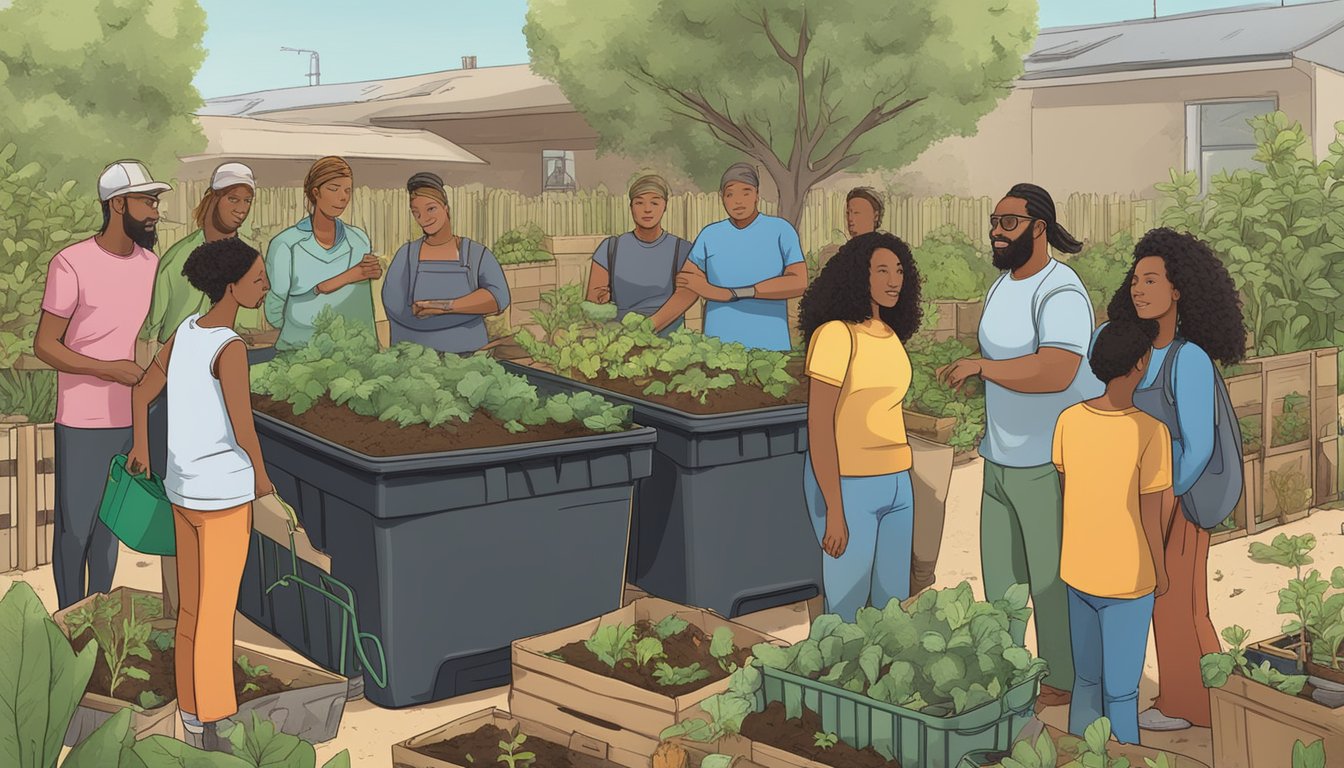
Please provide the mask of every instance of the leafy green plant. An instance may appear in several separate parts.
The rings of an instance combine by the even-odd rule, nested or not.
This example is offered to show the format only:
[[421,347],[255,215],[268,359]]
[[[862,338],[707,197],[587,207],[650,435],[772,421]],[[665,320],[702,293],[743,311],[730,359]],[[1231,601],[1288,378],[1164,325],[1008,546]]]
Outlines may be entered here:
[[1307,477],[1300,467],[1301,460],[1295,465],[1289,464],[1266,473],[1271,490],[1275,497],[1276,509],[1279,513],[1292,513],[1300,511],[1309,506],[1313,495],[1313,490]]
[[1034,742],[1026,741],[1020,741],[1014,744],[1010,756],[1003,758],[999,764],[1001,768],[1056,768],[1058,755],[1056,747],[1049,734],[1042,732]]
[[543,399],[525,379],[508,373],[488,355],[469,356],[445,355],[409,342],[382,351],[370,331],[348,323],[328,308],[316,318],[314,336],[307,347],[277,356],[273,361],[252,368],[252,391],[292,404],[295,414],[302,414],[324,396],[360,415],[406,426],[419,423],[434,427],[466,422],[479,412],[489,415],[514,433],[549,422],[566,423],[577,421],[593,431],[613,432],[629,428],[630,406],[615,406],[592,393],[559,394]]
[[90,605],[70,612],[67,625],[72,639],[91,631],[110,671],[109,696],[115,697],[117,688],[128,679],[149,680],[149,673],[129,661],[133,657],[147,661],[151,659],[149,644],[152,629],[145,619],[136,615],[136,602],[131,601],[129,614],[123,617],[121,601],[114,597],[96,595]]
[[698,662],[692,664],[688,667],[673,667],[663,661],[655,666],[654,676],[659,685],[670,687],[690,684],[710,677],[710,672],[702,668]]
[[1298,636],[1298,670],[1302,671],[1309,649],[1313,663],[1339,669],[1344,661],[1340,656],[1341,645],[1344,641],[1344,567],[1336,566],[1327,581],[1315,568],[1304,576],[1302,567],[1315,563],[1311,553],[1318,542],[1311,534],[1290,537],[1280,533],[1269,546],[1254,542],[1249,549],[1250,558],[1257,563],[1277,565],[1294,569],[1295,575],[1279,593],[1278,613],[1292,617],[1283,627],[1284,633]]
[[666,654],[661,639],[647,637],[639,640],[635,647],[634,657],[637,665],[642,666],[655,660],[665,658]]
[[1239,674],[1253,681],[1291,695],[1299,694],[1308,679],[1303,675],[1284,675],[1264,661],[1258,666],[1251,666],[1245,656],[1244,645],[1250,633],[1239,625],[1223,629],[1222,637],[1230,646],[1229,651],[1206,654],[1200,660],[1202,680],[1206,688],[1221,688],[1233,674]]
[[657,623],[654,628],[656,635],[661,639],[665,640],[683,631],[689,626],[688,622],[674,615],[669,615]]
[[[678,737],[701,743],[711,743],[727,737],[740,734],[742,725],[746,717],[754,711],[757,693],[761,686],[762,674],[755,666],[749,665],[739,669],[730,676],[727,691],[706,698],[700,705],[703,716],[693,713],[680,722],[662,731],[659,738],[664,741]],[[758,645],[753,652],[759,652],[764,645]]]
[[1262,421],[1260,415],[1250,415],[1238,418],[1238,423],[1242,437],[1242,444],[1243,456],[1258,456],[1262,448]]
[[719,627],[713,633],[710,646],[710,653],[725,672],[731,673],[735,670],[737,665],[733,659],[735,649],[733,633],[728,627]]
[[1108,718],[1101,717],[1086,728],[1076,759],[1070,762],[1065,768],[1130,768],[1131,764],[1128,758],[1122,757],[1111,758],[1107,746],[1111,738],[1112,728]]
[[1272,448],[1297,443],[1307,439],[1310,435],[1310,415],[1306,396],[1294,391],[1282,399],[1282,412],[1274,417]]
[[500,741],[498,745],[501,753],[497,758],[497,762],[504,763],[510,768],[527,768],[533,764],[536,758],[535,753],[521,750],[528,737],[520,731],[520,725],[515,724],[509,733],[509,741]]
[[261,690],[260,686],[254,681],[259,678],[269,675],[271,670],[265,665],[250,665],[247,655],[239,655],[236,661],[238,665],[248,680],[244,685],[242,691],[244,693]]
[[45,278],[51,258],[63,247],[92,235],[101,225],[101,208],[93,196],[75,192],[75,182],[47,178],[42,167],[34,162],[21,165],[17,144],[7,143],[0,150],[0,232],[0,368],[10,368],[21,354],[31,354],[45,288]]
[[1292,768],[1327,768],[1324,740],[1317,741],[1308,746],[1298,739],[1294,744],[1292,755]]
[[538,339],[525,329],[514,338],[530,357],[563,375],[591,380],[601,374],[642,385],[644,395],[661,396],[673,392],[688,394],[706,404],[709,394],[741,384],[752,386],[775,398],[784,398],[799,382],[787,371],[792,358],[788,353],[748,348],[682,328],[665,338],[654,333],[650,319],[632,312],[616,323],[614,306],[584,304],[578,306],[582,319],[546,331],[547,339]]
[[156,709],[167,703],[167,699],[154,691],[142,691],[137,698],[137,703],[142,709],[149,710]]
[[553,256],[543,249],[544,231],[534,223],[504,233],[497,240],[492,250],[501,265],[507,265],[544,262],[553,261]]
[[982,383],[977,379],[970,379],[963,395],[937,379],[937,370],[970,354],[974,350],[955,338],[936,342],[926,335],[916,335],[907,345],[912,371],[912,382],[905,401],[905,407],[909,410],[937,418],[953,418],[957,420],[949,443],[958,453],[974,450],[983,436],[986,423],[986,417]]
[[922,298],[932,300],[972,301],[982,299],[999,272],[993,267],[986,248],[980,247],[958,226],[948,223],[929,233],[912,254],[920,272]]
[[31,371],[0,369],[0,415],[15,415],[24,416],[32,423],[48,423],[54,420],[56,408],[56,372],[47,370]]
[[585,641],[585,647],[610,668],[614,668],[619,662],[635,657],[636,627],[619,624],[600,626],[589,639]]
[[839,741],[838,735],[834,733],[820,732],[814,733],[814,745],[819,748],[829,750],[837,745]]

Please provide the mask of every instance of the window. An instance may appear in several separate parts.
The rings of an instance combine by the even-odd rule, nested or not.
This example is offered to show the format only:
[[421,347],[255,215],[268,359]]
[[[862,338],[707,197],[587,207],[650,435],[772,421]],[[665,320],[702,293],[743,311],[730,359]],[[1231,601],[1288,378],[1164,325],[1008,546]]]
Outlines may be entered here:
[[543,192],[560,191],[572,191],[576,190],[575,171],[575,155],[573,151],[559,150],[543,150]]
[[1254,132],[1248,121],[1255,117],[1274,112],[1277,108],[1276,100],[1264,100],[1187,104],[1187,136],[1186,169],[1198,173],[1201,185],[1201,194],[1207,194],[1210,180],[1219,173],[1245,169],[1257,169],[1261,167],[1254,159],[1256,148]]

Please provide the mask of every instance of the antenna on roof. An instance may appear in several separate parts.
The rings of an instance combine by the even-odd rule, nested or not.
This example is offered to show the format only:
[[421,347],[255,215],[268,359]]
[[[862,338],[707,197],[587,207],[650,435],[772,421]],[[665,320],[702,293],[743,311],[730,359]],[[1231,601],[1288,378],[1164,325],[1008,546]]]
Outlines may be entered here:
[[307,75],[310,86],[320,84],[320,57],[318,52],[313,50],[283,47],[279,50],[283,52],[288,52],[305,53],[310,54],[309,59],[309,71]]
[[1155,19],[1158,17],[1157,0],[1153,0],[1153,18]]

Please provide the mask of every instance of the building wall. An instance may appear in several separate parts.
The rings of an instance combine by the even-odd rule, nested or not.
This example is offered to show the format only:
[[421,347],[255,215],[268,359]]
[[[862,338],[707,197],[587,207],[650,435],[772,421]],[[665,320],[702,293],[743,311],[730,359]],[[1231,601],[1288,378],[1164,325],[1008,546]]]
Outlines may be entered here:
[[1313,146],[1316,157],[1322,159],[1329,155],[1329,146],[1340,133],[1336,129],[1336,123],[1344,120],[1344,74],[1324,67],[1314,66],[1315,85]]

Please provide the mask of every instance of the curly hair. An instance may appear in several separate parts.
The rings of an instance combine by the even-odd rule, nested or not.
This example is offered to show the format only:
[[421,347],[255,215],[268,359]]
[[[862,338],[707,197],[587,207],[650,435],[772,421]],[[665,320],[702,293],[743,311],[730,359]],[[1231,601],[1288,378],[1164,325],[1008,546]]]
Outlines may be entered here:
[[1134,320],[1109,322],[1099,332],[1089,359],[1091,370],[1102,383],[1108,383],[1114,379],[1124,376],[1136,368],[1138,364],[1151,350],[1157,332],[1156,324]]
[[259,251],[238,237],[230,237],[204,244],[194,249],[185,262],[182,272],[191,285],[206,295],[212,303],[217,303],[223,298],[228,286],[242,280],[260,256]]
[[1179,336],[1199,346],[1213,359],[1227,366],[1240,362],[1246,355],[1246,334],[1240,296],[1227,269],[1208,244],[1193,235],[1168,228],[1157,228],[1148,232],[1135,246],[1133,261],[1124,280],[1110,301],[1107,312],[1111,320],[1138,320],[1131,295],[1131,287],[1137,264],[1144,257],[1155,256],[1163,259],[1169,281],[1180,294],[1177,304]]
[[872,306],[870,268],[871,257],[877,249],[884,248],[896,254],[902,267],[904,278],[896,307],[879,307],[879,317],[905,342],[919,330],[922,314],[920,299],[920,279],[910,248],[896,236],[881,232],[873,232],[851,239],[829,260],[801,298],[798,326],[804,337],[804,344],[808,343],[816,329],[827,322],[838,320],[853,323],[863,322],[872,318]]

